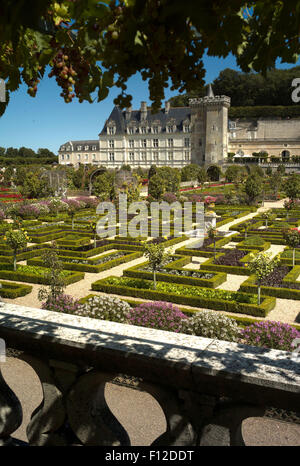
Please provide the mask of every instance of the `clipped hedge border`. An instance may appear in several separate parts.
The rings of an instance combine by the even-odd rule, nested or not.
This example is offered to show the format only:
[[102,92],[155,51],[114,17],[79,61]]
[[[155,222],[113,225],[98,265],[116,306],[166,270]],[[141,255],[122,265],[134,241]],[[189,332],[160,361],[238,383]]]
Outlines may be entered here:
[[[142,252],[135,252],[133,253],[128,253],[128,254],[116,259],[113,259],[102,264],[97,265],[87,264],[80,264],[69,262],[67,261],[68,257],[66,257],[66,260],[62,260],[63,264],[64,270],[78,271],[82,272],[97,273],[104,271],[117,266],[121,264],[129,262],[138,258],[142,256]],[[28,261],[28,265],[33,265],[42,266],[42,260],[38,259],[32,259]]]
[[[10,280],[14,280],[27,283],[42,284],[48,285],[48,282],[45,277],[27,273],[22,273],[17,271],[0,269],[0,278]],[[65,277],[65,285],[69,285],[77,282],[84,278],[84,272],[77,272],[75,271],[67,277]],[[0,264],[0,266],[3,265],[5,264]]]
[[3,298],[8,298],[13,299],[19,297],[24,296],[28,294],[32,291],[32,286],[11,282],[7,282],[1,281],[2,288],[0,288],[0,296]]
[[268,250],[271,246],[271,243],[267,242],[264,241],[264,244],[260,246],[258,245],[254,245],[252,246],[248,244],[246,244],[248,237],[247,239],[242,241],[238,244],[236,246],[237,249],[248,249],[260,251],[264,251]]
[[[219,299],[204,298],[185,295],[179,295],[174,293],[160,292],[156,290],[146,289],[139,289],[127,286],[120,286],[105,283],[107,279],[103,279],[95,282],[91,285],[92,290],[97,291],[124,296],[129,296],[157,301],[167,301],[179,304],[189,305],[193,307],[198,307],[212,309],[218,311],[222,311],[234,313],[238,313],[251,315],[259,317],[264,317],[275,307],[276,299],[272,297],[263,297],[263,301],[259,306],[254,304],[238,303],[234,301],[227,301]],[[186,285],[184,286],[188,287],[191,285]]]
[[[300,290],[293,289],[289,288],[283,288],[267,286],[262,285],[261,290],[262,294],[279,298],[285,299],[300,300]],[[250,293],[257,293],[257,288],[256,279],[255,275],[251,275],[246,281],[241,284],[239,291]],[[300,266],[295,266],[284,278],[282,281],[284,283],[295,283],[297,278],[300,274]]]
[[[225,282],[228,276],[224,273],[213,273],[213,277],[209,279],[195,277],[181,276],[176,275],[171,273],[171,270],[180,270],[189,271],[189,269],[182,269],[182,267],[178,266],[178,260],[168,264],[165,268],[170,269],[170,274],[166,273],[156,272],[156,280],[161,281],[182,284],[192,285],[197,286],[211,288],[215,288]],[[147,261],[143,263],[129,268],[123,271],[123,275],[125,276],[149,280],[153,279],[153,273],[151,272],[140,270],[143,267],[149,263]],[[191,258],[186,257],[187,261],[185,262],[189,263]],[[190,269],[190,270],[194,272],[196,270]],[[200,270],[196,272],[202,272]],[[179,260],[182,262],[182,259]]]
[[[211,257],[211,258],[201,264],[200,265],[200,270],[205,270],[219,272],[224,272],[229,274],[240,275],[251,275],[251,273],[249,269],[245,267],[234,266],[222,265],[214,264],[214,257]],[[249,250],[249,253],[242,258],[241,257],[240,262],[245,262],[246,264],[249,260],[249,257],[251,253],[255,253],[259,251],[256,250]],[[216,258],[220,257],[225,254],[221,253],[217,253],[219,254],[216,254]]]

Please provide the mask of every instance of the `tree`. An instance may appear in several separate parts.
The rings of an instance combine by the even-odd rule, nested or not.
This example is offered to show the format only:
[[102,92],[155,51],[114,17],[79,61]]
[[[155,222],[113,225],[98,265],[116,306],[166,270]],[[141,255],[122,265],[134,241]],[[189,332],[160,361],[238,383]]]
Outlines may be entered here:
[[161,176],[157,174],[152,176],[149,180],[148,187],[148,195],[152,196],[153,198],[157,200],[161,199],[161,198],[165,191],[164,181],[161,177]]
[[287,246],[293,250],[292,261],[293,268],[295,265],[295,248],[299,247],[300,243],[300,233],[297,228],[289,228],[291,229],[287,229],[283,230],[283,236]]
[[61,295],[62,295],[66,285],[63,273],[63,263],[59,259],[58,255],[56,251],[56,244],[57,243],[53,242],[46,252],[42,256],[43,266],[47,269],[44,273],[44,278],[48,284],[49,288],[43,287],[39,289],[38,296],[39,301],[46,299],[46,303],[50,298],[54,299]]
[[200,169],[199,165],[195,164],[191,164],[184,166],[181,170],[181,180],[182,182],[189,181],[193,181],[198,180],[198,174]]
[[36,154],[32,149],[24,147],[20,147],[18,151],[18,156],[21,157],[32,157],[32,158],[36,157]]
[[207,182],[207,175],[206,170],[202,167],[200,167],[198,173],[197,179],[200,186],[202,186],[205,182],[206,180]]
[[100,200],[101,201],[113,200],[115,196],[114,179],[114,173],[107,171],[94,179],[93,186],[93,192]]
[[300,176],[296,174],[293,174],[288,177],[284,184],[284,191],[291,201],[293,201],[298,198],[300,198]]
[[279,164],[277,168],[277,172],[281,174],[282,175],[286,174],[285,173],[285,166],[283,164]]
[[11,182],[14,174],[14,169],[11,167],[7,167],[5,170],[3,177],[3,181],[5,185],[10,185]]
[[221,174],[221,170],[219,166],[215,165],[211,165],[207,170],[207,174],[208,178],[212,181],[219,181],[220,179]]
[[53,194],[53,192],[49,184],[47,179],[41,177],[41,172],[27,172],[24,179],[23,184],[20,189],[21,194],[25,197],[31,199],[41,198],[46,197]]
[[180,170],[172,168],[173,167],[164,166],[166,167],[160,167],[157,169],[157,173],[161,178],[163,180],[164,186],[164,191],[168,192],[172,192],[176,194],[179,190],[180,186]]
[[3,237],[4,240],[13,251],[13,265],[14,271],[16,271],[17,253],[18,250],[22,248],[26,247],[29,237],[28,238],[27,233],[24,229],[18,230],[13,230],[11,227],[5,234],[4,239]]
[[27,171],[28,171],[26,168],[22,166],[17,166],[16,169],[15,175],[13,179],[16,186],[22,186],[26,177]]
[[151,166],[148,173],[148,179],[149,181],[151,177],[157,174],[157,172],[156,165],[151,165]]
[[49,157],[47,158],[55,157],[55,154],[48,149],[46,148],[39,148],[37,152],[38,157]]
[[245,189],[246,196],[247,194],[249,204],[255,203],[254,202],[262,192],[263,190],[263,186],[262,179],[259,177],[253,175],[249,175],[247,178],[244,189]]
[[273,271],[280,261],[280,255],[279,255],[272,259],[271,254],[266,252],[264,252],[257,254],[251,253],[249,257],[251,261],[245,266],[248,266],[251,273],[255,275],[256,277],[258,289],[257,304],[260,305],[261,301],[260,297],[261,285],[262,280],[268,276]]
[[262,213],[262,217],[265,221],[265,226],[267,229],[268,225],[268,221],[270,221],[273,217],[274,219],[274,215],[269,211]]
[[241,181],[245,173],[245,169],[237,165],[232,165],[228,167],[225,172],[225,179],[228,183],[229,182],[237,183]]
[[154,289],[156,289],[156,273],[159,268],[160,267],[168,260],[169,254],[164,251],[164,246],[161,244],[148,244],[146,243],[144,247],[144,254],[147,258],[150,266],[153,272],[153,275]]
[[[9,94],[17,90],[22,81],[26,83],[30,97],[36,95],[40,81],[45,75],[46,67],[51,66],[49,77],[55,77],[63,98],[68,103],[76,96],[80,102],[84,100],[91,102],[95,91],[99,102],[105,99],[111,87],[116,86],[120,91],[114,103],[127,108],[131,102],[131,96],[126,94],[126,84],[129,78],[139,72],[148,83],[153,110],[159,110],[169,78],[173,90],[178,89],[180,93],[197,91],[204,86],[204,72],[203,55],[223,57],[233,54],[242,71],[265,72],[274,68],[277,61],[295,63],[299,49],[298,37],[299,5],[294,1],[276,2],[269,0],[259,0],[249,3],[242,0],[228,3],[221,8],[219,0],[198,0],[196,9],[194,0],[172,3],[155,1],[126,0],[98,2],[94,0],[61,1],[47,0],[40,1],[32,9],[22,0],[2,2],[0,21],[0,36],[1,76],[7,83],[7,102],[0,104],[3,113],[9,100]],[[253,102],[257,79],[253,72],[249,78],[254,84],[250,89],[245,87],[240,99],[248,104]],[[226,79],[236,95],[242,80],[231,73]],[[265,87],[269,82],[259,81],[259,88]],[[268,92],[272,92],[272,81],[270,82]]]
[[274,194],[277,196],[278,195],[278,191],[281,189],[282,181],[282,176],[277,170],[276,172],[272,173],[270,177],[270,186],[273,193]]
[[294,206],[294,201],[292,200],[287,200],[285,201],[284,202],[284,207],[286,211],[286,220],[287,222],[289,218],[289,214],[290,210],[292,210]]
[[214,246],[214,261],[216,258],[216,243],[217,233],[217,229],[212,227],[210,227],[208,231],[208,237],[213,240]]

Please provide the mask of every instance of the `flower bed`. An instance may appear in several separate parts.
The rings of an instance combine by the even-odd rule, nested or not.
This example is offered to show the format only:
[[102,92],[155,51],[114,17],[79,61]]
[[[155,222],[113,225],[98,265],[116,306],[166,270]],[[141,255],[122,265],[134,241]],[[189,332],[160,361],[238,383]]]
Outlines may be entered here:
[[[168,264],[158,270],[157,269],[156,277],[158,281],[170,282],[174,283],[185,284],[211,288],[215,288],[226,281],[227,277],[225,273],[210,273],[192,269],[184,269],[183,266],[189,264],[192,258],[188,257],[181,257],[176,255],[171,257],[175,258]],[[132,277],[151,280],[153,277],[153,273],[147,262],[126,269],[124,272],[124,276]]]
[[264,317],[274,308],[276,302],[275,298],[267,297],[263,297],[262,303],[258,306],[256,296],[249,294],[204,288],[197,286],[172,284],[158,281],[156,290],[153,289],[153,282],[149,280],[143,280],[124,277],[114,277],[112,276],[92,283],[92,290],[121,295],[153,300],[167,301],[175,303],[229,312],[247,314],[255,316]]
[[[10,264],[0,264],[0,278],[19,281],[23,282],[41,284],[48,284],[48,282],[44,275],[47,270],[46,268],[38,266],[29,266],[17,265],[17,269],[15,272]],[[74,283],[84,278],[84,273],[80,272],[70,271],[63,270],[63,274],[66,285]]]
[[[142,256],[142,252],[118,251],[120,252],[115,252],[102,256],[90,259],[77,258],[65,256],[60,257],[60,259],[63,263],[64,270],[70,270],[93,273],[98,273],[105,270],[112,268],[124,263],[129,262],[138,258]],[[28,261],[28,264],[33,265],[42,265],[42,259],[32,259]]]
[[249,259],[249,255],[253,252],[259,252],[257,251],[252,251],[233,249],[235,250],[229,250],[224,254],[216,254],[216,262],[213,257],[202,263],[200,267],[201,270],[207,270],[212,271],[223,272],[231,274],[242,275],[250,275],[251,273],[245,265]]
[[[300,282],[296,281],[300,274],[300,266],[296,266],[292,268],[284,266],[279,266],[266,278],[262,282],[261,290],[264,295],[278,297],[278,298],[287,299],[300,300]],[[240,287],[240,291],[251,293],[257,293],[257,286],[256,279],[255,275],[251,275],[246,281],[242,283]]]

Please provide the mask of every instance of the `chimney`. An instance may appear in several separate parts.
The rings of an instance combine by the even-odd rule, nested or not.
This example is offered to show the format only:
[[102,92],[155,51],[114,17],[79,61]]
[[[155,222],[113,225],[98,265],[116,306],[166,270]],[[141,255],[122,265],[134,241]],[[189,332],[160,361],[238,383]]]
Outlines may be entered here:
[[146,120],[147,116],[147,103],[144,101],[142,101],[141,104],[140,113],[141,111],[141,121],[142,121]]
[[131,117],[132,107],[131,105],[130,107],[126,108],[126,111],[125,115],[126,121],[129,121]]
[[165,114],[168,114],[170,109],[170,103],[171,102],[167,101],[165,103]]

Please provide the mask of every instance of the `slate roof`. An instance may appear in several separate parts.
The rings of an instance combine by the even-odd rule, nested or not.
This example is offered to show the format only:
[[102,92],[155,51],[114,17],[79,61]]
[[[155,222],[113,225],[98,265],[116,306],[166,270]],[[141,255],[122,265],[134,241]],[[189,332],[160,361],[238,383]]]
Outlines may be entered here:
[[152,115],[150,108],[147,108],[147,115],[145,120],[141,120],[141,110],[131,110],[130,120],[126,120],[126,111],[121,111],[118,106],[115,106],[112,111],[103,128],[99,135],[107,135],[107,127],[110,122],[114,122],[116,126],[116,134],[124,134],[128,125],[135,123],[137,127],[142,126],[144,122],[150,127],[155,121],[159,121],[161,128],[161,132],[165,132],[169,121],[173,119],[176,125],[178,130],[182,130],[183,122],[186,120],[190,120],[191,110],[189,107],[170,107],[170,108],[167,114],[164,108]]
[[63,150],[61,148],[69,145],[72,144],[74,152],[75,151],[77,150],[77,146],[82,146],[82,147],[81,151],[85,151],[84,146],[89,146],[90,150],[92,150],[91,148],[92,146],[96,146],[96,150],[99,150],[99,140],[78,140],[74,141],[70,140],[72,141],[68,141],[60,146],[59,151]]

